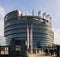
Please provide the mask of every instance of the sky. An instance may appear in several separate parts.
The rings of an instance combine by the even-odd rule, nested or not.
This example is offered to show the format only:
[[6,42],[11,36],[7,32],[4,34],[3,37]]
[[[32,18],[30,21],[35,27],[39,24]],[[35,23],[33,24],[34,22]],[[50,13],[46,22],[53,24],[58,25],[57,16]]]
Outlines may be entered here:
[[41,10],[41,16],[45,11],[47,15],[49,14],[52,18],[52,29],[54,32],[54,43],[56,44],[60,44],[60,36],[59,38],[60,32],[60,0],[0,0],[0,36],[4,36],[4,16],[8,13],[14,10],[20,10],[21,12],[25,12],[31,14],[33,9],[34,9],[34,12],[37,16],[38,11]]

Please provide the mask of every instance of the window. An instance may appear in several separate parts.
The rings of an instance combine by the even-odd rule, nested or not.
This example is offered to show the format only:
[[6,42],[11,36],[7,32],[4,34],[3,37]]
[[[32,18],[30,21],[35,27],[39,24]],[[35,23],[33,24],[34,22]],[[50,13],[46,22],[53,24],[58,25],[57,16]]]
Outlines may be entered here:
[[5,50],[8,50],[8,47],[5,47]]
[[8,55],[9,53],[8,47],[1,47],[1,55]]
[[45,21],[48,23],[48,20]]
[[4,51],[2,49],[1,54],[2,55],[4,55]]
[[21,51],[21,46],[20,45],[16,45],[16,51]]
[[41,22],[43,22],[43,19],[40,19]]

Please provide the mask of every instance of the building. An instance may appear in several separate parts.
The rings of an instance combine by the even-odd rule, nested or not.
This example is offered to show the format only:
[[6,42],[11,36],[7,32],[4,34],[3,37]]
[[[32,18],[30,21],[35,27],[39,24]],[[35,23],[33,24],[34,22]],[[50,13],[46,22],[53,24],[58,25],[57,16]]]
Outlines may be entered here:
[[1,36],[0,37],[0,57],[5,57],[3,56],[8,57],[9,53],[9,46],[8,48],[9,45],[7,39],[8,41],[8,38]]
[[10,51],[9,55],[10,53],[9,57],[28,57],[27,54],[27,47],[25,43],[25,40],[18,40],[12,39],[10,42]]
[[4,36],[10,39],[21,40],[26,40],[27,42],[27,48],[28,48],[32,49],[42,47],[52,47],[53,46],[54,34],[52,30],[51,23],[51,19],[42,17],[41,16],[27,15],[23,15],[23,13],[22,13],[17,10],[13,11],[7,14],[4,19]]
[[[25,40],[20,40],[10,39],[10,41],[7,40],[9,39],[5,37],[1,37],[0,35],[0,57],[18,57],[16,56],[21,57],[27,57],[27,47],[25,43]],[[11,43],[8,43],[9,42]]]

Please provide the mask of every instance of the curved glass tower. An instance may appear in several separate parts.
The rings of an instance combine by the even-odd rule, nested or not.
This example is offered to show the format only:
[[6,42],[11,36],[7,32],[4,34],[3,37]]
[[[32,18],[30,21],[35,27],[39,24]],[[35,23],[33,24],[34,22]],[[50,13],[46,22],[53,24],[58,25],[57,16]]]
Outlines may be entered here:
[[13,38],[17,40],[26,40],[27,42],[27,47],[33,49],[31,48],[44,47],[49,47],[50,45],[50,48],[53,44],[54,36],[54,34],[51,27],[51,19],[45,18],[43,18],[39,16],[25,15],[24,16],[21,12],[20,14],[18,10],[14,10],[16,11],[13,11],[7,14],[4,19],[4,24],[5,22],[4,27],[4,33],[5,37],[9,38]]

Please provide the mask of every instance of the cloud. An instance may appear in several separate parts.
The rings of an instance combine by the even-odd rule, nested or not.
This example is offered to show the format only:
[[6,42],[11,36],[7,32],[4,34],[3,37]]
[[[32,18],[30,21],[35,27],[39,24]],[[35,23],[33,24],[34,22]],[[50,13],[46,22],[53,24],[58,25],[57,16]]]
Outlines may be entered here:
[[4,8],[0,6],[0,36],[3,36],[4,34],[4,21],[5,9]]
[[60,28],[54,28],[54,43],[60,45]]
[[4,21],[2,19],[0,22],[0,36],[3,36],[4,34]]
[[5,11],[3,7],[0,6],[0,16],[4,16],[5,15]]

